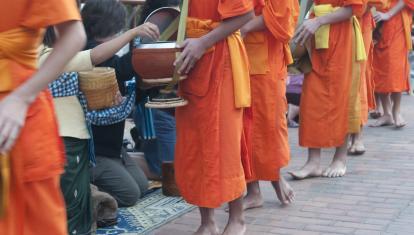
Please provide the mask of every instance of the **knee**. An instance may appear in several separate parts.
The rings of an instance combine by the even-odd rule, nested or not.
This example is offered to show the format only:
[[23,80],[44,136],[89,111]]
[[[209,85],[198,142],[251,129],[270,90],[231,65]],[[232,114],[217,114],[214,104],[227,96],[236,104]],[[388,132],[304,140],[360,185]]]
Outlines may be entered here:
[[140,198],[141,196],[141,192],[138,186],[139,185],[129,185],[131,186],[127,186],[126,190],[122,195],[118,195],[117,200],[120,207],[130,207],[135,205]]

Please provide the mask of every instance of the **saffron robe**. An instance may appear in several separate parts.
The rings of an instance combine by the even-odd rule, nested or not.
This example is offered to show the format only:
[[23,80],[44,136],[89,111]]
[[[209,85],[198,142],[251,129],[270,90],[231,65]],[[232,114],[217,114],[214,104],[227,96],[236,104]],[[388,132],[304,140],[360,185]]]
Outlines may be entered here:
[[[387,21],[383,22],[381,38],[374,48],[373,59],[373,74],[375,82],[375,91],[379,93],[404,92],[409,90],[409,70],[410,68],[408,60],[409,44],[411,44],[411,38],[406,37],[410,37],[412,18],[412,9],[414,9],[414,1],[410,0],[404,0],[407,6],[397,14]],[[389,0],[389,6],[380,11],[387,12],[398,3],[398,0]]]
[[368,114],[370,110],[374,110],[376,106],[375,101],[375,85],[372,74],[373,66],[372,67],[373,57],[373,49],[374,47],[372,34],[376,24],[375,23],[371,10],[371,7],[375,7],[377,9],[381,9],[386,5],[386,0],[367,0],[367,8],[364,14],[361,19],[361,26],[367,57],[367,61],[363,63],[362,62],[361,75],[361,125],[366,125],[368,121]]
[[298,14],[298,0],[255,0],[255,9],[256,15],[263,15],[267,30],[249,33],[244,40],[250,61],[252,100],[251,113],[252,111],[251,136],[250,164],[252,176],[247,178],[250,181],[264,180],[273,181],[279,180],[279,170],[288,164],[290,156],[286,115],[287,110],[286,89],[287,65],[291,63],[291,56],[288,43],[293,35],[296,25]]
[[[300,111],[299,144],[304,147],[315,148],[325,148],[341,146],[344,142],[346,136],[349,132],[349,115],[348,111],[350,90],[352,81],[352,68],[354,60],[352,53],[352,42],[354,33],[351,19],[340,22],[330,25],[329,40],[329,48],[325,49],[315,49],[315,43],[313,38],[312,43],[312,54],[311,52],[312,70],[310,73],[305,75],[302,93]],[[362,15],[363,11],[363,0],[316,0],[315,5],[326,4],[330,4],[335,7],[351,6],[355,15]]]
[[[10,198],[5,217],[0,218],[0,230],[2,234],[21,235],[53,234],[60,235],[67,234],[66,217],[65,207],[59,184],[59,176],[63,171],[64,162],[63,147],[59,136],[53,108],[52,98],[47,91],[42,91],[28,109],[26,120],[18,138],[10,153],[11,175],[9,198]],[[0,101],[34,74],[36,70],[37,50],[43,38],[43,29],[47,26],[61,23],[72,20],[81,20],[75,1],[41,0],[15,0],[3,2],[0,12]]]
[[[180,192],[186,201],[200,207],[215,208],[220,207],[222,203],[228,202],[239,198],[245,190],[245,178],[241,159],[242,119],[243,108],[235,108],[233,75],[231,59],[248,59],[243,46],[239,48],[246,58],[231,58],[227,40],[222,40],[206,52],[189,74],[187,79],[180,83],[180,94],[189,102],[187,106],[177,108],[176,113],[177,141],[176,145],[175,164],[176,179]],[[211,29],[210,24],[219,22],[226,19],[247,13],[253,9],[250,0],[202,0],[198,1],[190,1],[189,14],[193,23],[196,18],[200,20],[200,28],[191,28],[192,31]]]

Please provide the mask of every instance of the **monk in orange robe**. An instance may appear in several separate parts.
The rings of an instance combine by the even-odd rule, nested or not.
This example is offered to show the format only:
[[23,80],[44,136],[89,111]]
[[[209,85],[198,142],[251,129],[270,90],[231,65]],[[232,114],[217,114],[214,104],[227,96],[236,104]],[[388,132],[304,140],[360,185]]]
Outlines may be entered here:
[[188,102],[187,106],[177,108],[176,113],[177,137],[175,161],[177,185],[184,199],[190,203],[199,206],[201,217],[201,225],[195,234],[219,234],[214,218],[214,208],[220,207],[224,203],[229,202],[229,221],[223,233],[228,235],[239,234],[244,234],[245,229],[243,214],[242,196],[245,190],[245,178],[241,158],[241,149],[243,108],[250,106],[250,94],[248,66],[248,58],[238,29],[253,17],[253,8],[250,0],[200,0],[190,2],[187,26],[187,39],[183,44],[183,51],[175,63],[180,74],[189,73],[187,79],[180,83],[180,93]]
[[[327,42],[323,40],[317,45],[318,36],[312,39],[311,59],[312,63],[312,71],[305,76],[301,101],[300,114],[299,142],[301,146],[309,148],[308,162],[300,169],[289,173],[296,179],[321,176],[328,177],[340,177],[346,174],[346,162],[348,133],[353,133],[350,129],[350,110],[354,108],[350,106],[350,94],[353,81],[353,67],[357,57],[352,53],[358,50],[354,44],[358,41],[353,37],[357,31],[356,24],[351,18],[355,14],[362,15],[364,8],[363,0],[315,0],[314,12],[317,16],[315,7],[324,9],[323,14],[306,21],[300,26],[295,34],[294,42],[302,45],[321,28],[326,32]],[[330,166],[323,171],[320,166],[321,148],[330,148],[335,146],[336,150]],[[365,55],[365,51],[359,51]]]
[[[50,82],[58,76],[65,65],[84,45],[86,38],[75,1],[33,0],[14,0],[2,2],[0,13],[0,158],[10,158],[10,186],[1,197],[9,199],[5,209],[5,214],[0,217],[0,233],[7,235],[34,235],[45,234],[62,235],[67,234],[66,217],[65,207],[59,184],[59,176],[63,171],[64,159],[62,145],[58,133],[51,96],[45,89]],[[60,37],[53,52],[43,66],[36,73],[37,55],[37,49],[43,38],[44,27],[55,24]]]
[[252,99],[251,112],[252,110],[251,137],[250,163],[251,177],[247,177],[247,194],[244,199],[244,209],[262,207],[263,201],[258,181],[262,180],[271,181],[279,199],[284,205],[292,202],[294,198],[293,190],[280,174],[280,169],[287,165],[290,158],[286,114],[287,110],[286,91],[287,65],[293,62],[288,43],[293,36],[298,15],[298,0],[254,0],[256,17],[240,29],[242,35],[246,35],[244,39],[250,62],[250,68]]
[[[384,114],[375,122],[374,127],[389,125],[394,125],[398,128],[404,127],[406,123],[401,114],[400,109],[402,92],[409,91],[409,70],[408,53],[412,48],[411,34],[412,12],[414,8],[414,1],[410,0],[388,0],[389,6],[377,12],[374,16],[375,22],[382,22],[381,33],[381,37],[375,46],[374,50],[373,67],[374,67],[373,74],[375,82],[375,90],[378,94],[381,101]],[[391,102],[388,101],[391,97]]]
[[365,153],[365,147],[363,142],[362,133],[363,126],[365,126],[368,122],[368,116],[369,112],[375,110],[376,106],[374,85],[374,81],[372,75],[373,50],[374,46],[372,35],[375,27],[375,22],[371,11],[373,6],[377,9],[381,9],[386,5],[386,0],[367,0],[367,7],[365,12],[361,18],[360,21],[365,48],[367,56],[367,60],[361,64],[361,85],[360,89],[361,107],[361,132],[357,133],[351,135],[351,145],[348,150],[348,155],[361,155]]

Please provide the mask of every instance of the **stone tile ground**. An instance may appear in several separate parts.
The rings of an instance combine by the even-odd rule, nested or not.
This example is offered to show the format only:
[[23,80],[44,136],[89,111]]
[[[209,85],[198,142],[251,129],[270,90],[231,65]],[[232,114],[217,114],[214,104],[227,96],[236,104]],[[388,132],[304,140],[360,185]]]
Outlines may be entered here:
[[[246,214],[248,234],[293,234],[297,235],[348,234],[368,235],[375,234],[390,234],[407,235],[414,234],[414,182],[413,178],[414,170],[414,97],[405,96],[403,104],[404,109],[403,114],[410,124],[402,130],[396,130],[391,127],[377,128],[365,128],[365,140],[368,152],[364,156],[358,157],[349,157],[348,174],[343,178],[335,179],[317,178],[300,181],[293,181],[286,175],[297,194],[297,200],[293,205],[286,207],[280,206],[270,184],[266,182],[261,183],[266,205],[262,208],[249,211]],[[183,216],[155,231],[156,235],[181,235],[190,234],[195,231],[199,223],[198,210],[194,211]],[[306,160],[306,150],[298,147],[297,129],[290,129],[290,142],[292,150],[292,157],[291,164],[286,170],[299,168]],[[227,215],[221,208],[215,213],[221,228],[225,226]],[[324,151],[324,165],[328,165],[331,158],[332,150]]]

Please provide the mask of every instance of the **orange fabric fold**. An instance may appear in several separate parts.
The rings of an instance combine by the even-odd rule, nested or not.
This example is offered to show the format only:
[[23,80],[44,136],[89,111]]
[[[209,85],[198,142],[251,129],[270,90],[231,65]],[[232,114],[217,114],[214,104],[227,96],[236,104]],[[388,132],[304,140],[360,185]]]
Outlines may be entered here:
[[252,105],[251,110],[252,120],[251,124],[245,122],[245,125],[251,125],[250,149],[249,154],[251,169],[251,176],[246,175],[247,181],[254,181],[261,180],[276,181],[280,179],[279,170],[287,165],[290,159],[290,153],[288,141],[288,134],[286,116],[287,107],[286,94],[286,87],[287,67],[291,53],[285,51],[285,47],[293,35],[298,13],[298,2],[294,0],[283,0],[281,1],[271,0],[255,2],[256,15],[263,15],[267,30],[257,32],[249,33],[244,40],[249,57],[251,68],[250,77],[251,75]]
[[38,30],[32,30],[25,28],[17,28],[3,32],[0,32],[0,92],[9,91],[13,89],[17,86],[13,80],[11,75],[8,61],[12,60],[29,68],[34,69],[36,68],[37,53],[37,48],[30,45],[39,45],[42,33]]
[[[175,151],[176,180],[181,194],[187,202],[201,207],[216,208],[225,203],[241,197],[246,187],[245,178],[241,156],[242,147],[243,119],[243,109],[235,107],[234,80],[229,46],[227,40],[223,40],[216,43],[214,48],[205,53],[188,75],[187,79],[179,83],[179,94],[188,101],[188,105],[176,109],[177,141]],[[200,0],[190,1],[189,18],[203,19],[202,22],[220,22],[225,18],[234,17],[253,10],[250,0]],[[207,30],[211,32],[211,25],[206,24]]]
[[[251,103],[250,84],[247,55],[239,32],[237,31],[227,37],[226,42],[227,40],[231,61],[234,85],[235,105],[236,108],[240,108],[249,107]],[[208,33],[221,24],[219,22],[214,22],[211,20],[202,20],[194,18],[189,17],[187,21],[187,37],[192,38],[198,38]]]
[[[302,92],[301,101],[301,114],[299,132],[299,142],[301,146],[313,148],[324,148],[341,146],[344,142],[345,138],[349,131],[349,100],[352,78],[352,68],[354,57],[352,57],[352,49],[353,27],[350,19],[345,21],[330,25],[329,39],[329,49],[315,50],[314,40],[312,43],[312,71],[305,76]],[[364,8],[364,0],[315,0],[315,4],[332,4],[333,7],[350,6],[357,8]]]
[[[375,91],[379,93],[404,92],[409,90],[409,70],[408,53],[411,48],[411,36],[410,36],[412,20],[412,12],[409,8],[405,8],[389,20],[382,23],[381,37],[378,43],[375,44],[373,55],[373,75],[375,82]],[[398,1],[392,0],[390,6],[380,11],[386,12],[397,4]]]
[[[11,170],[9,195],[10,201],[7,208],[5,217],[0,218],[0,230],[2,234],[25,234],[29,235],[42,234],[51,234],[62,235],[67,234],[66,217],[63,198],[59,186],[59,176],[63,171],[64,163],[63,146],[59,136],[53,108],[52,97],[46,90],[39,93],[28,109],[24,125],[21,130],[15,144],[9,153]],[[80,16],[75,1],[39,0],[14,0],[12,1],[5,1],[0,9],[0,100],[2,100],[33,75],[36,71],[37,49],[42,39],[44,27],[72,20],[79,20]],[[48,219],[44,219],[45,210],[51,215]]]

